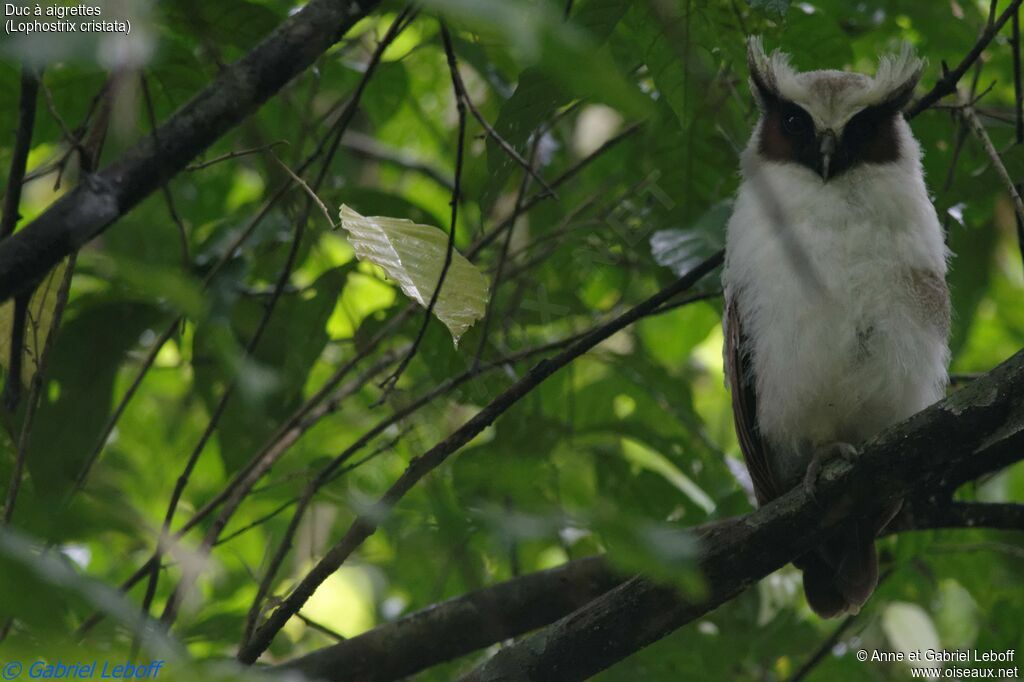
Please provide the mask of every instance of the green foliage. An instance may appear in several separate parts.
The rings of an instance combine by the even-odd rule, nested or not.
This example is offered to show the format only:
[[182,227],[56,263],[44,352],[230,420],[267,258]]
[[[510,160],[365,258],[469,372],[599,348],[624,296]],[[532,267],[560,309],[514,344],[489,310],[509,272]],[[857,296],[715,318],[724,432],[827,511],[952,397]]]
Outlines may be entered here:
[[[722,246],[742,148],[757,114],[746,87],[745,36],[791,52],[798,67],[873,69],[877,58],[908,39],[929,62],[920,93],[969,50],[988,15],[979,3],[812,0],[579,0],[569,4],[547,0],[430,0],[383,56],[344,139],[318,184],[323,154],[302,171],[301,162],[319,146],[330,147],[334,124],[400,5],[387,4],[196,161],[257,149],[175,175],[167,184],[179,228],[162,191],[153,194],[82,251],[41,385],[11,530],[0,531],[0,624],[17,619],[0,657],[131,653],[144,587],[115,591],[155,549],[175,485],[212,421],[216,424],[190,474],[171,526],[176,531],[230,484],[296,413],[299,431],[232,516],[209,557],[196,550],[213,517],[169,545],[150,612],[158,617],[183,573],[200,574],[166,642],[152,634],[143,651],[171,650],[179,679],[230,679],[238,670],[216,666],[235,655],[250,605],[302,491],[325,465],[379,425],[378,435],[352,452],[318,493],[271,588],[283,596],[414,461],[567,341],[642,300]],[[302,614],[346,636],[473,589],[604,551],[616,566],[667,580],[692,597],[707,588],[693,566],[692,525],[749,511],[752,503],[733,472],[740,466],[722,364],[717,272],[697,288],[708,299],[647,316],[550,377],[406,494],[380,527],[313,597]],[[75,152],[63,133],[98,126],[94,100],[111,91],[102,164],[113,162],[151,129],[139,75],[144,72],[155,116],[162,121],[293,12],[284,0],[172,1],[151,4],[134,31],[141,62],[112,73],[97,42],[0,44],[0,168],[9,167],[17,118],[18,61],[31,56],[45,62],[39,110],[21,209],[23,226],[80,179]],[[901,535],[879,543],[890,576],[809,680],[902,680],[909,675],[901,664],[859,664],[849,649],[932,645],[1022,650],[1019,540],[977,528]],[[1024,345],[1024,282],[1012,207],[988,156],[946,111],[932,110],[913,119],[930,190],[949,239],[954,373],[986,371]],[[437,16],[446,20],[469,97],[495,130],[558,189],[545,198],[534,181],[524,193],[531,210],[494,234],[512,213],[524,170],[469,116],[455,244],[474,274],[448,283],[467,298],[489,288],[491,312],[466,330],[457,349],[443,323],[431,318],[417,350],[392,392],[379,387],[420,331],[424,313],[395,279],[415,266],[407,252],[357,260],[358,241],[346,230],[331,231],[305,189],[292,186],[271,202],[288,177],[266,147],[295,170],[327,205],[439,228],[427,242],[443,255],[456,165],[456,112]],[[785,680],[816,651],[836,628],[809,613],[794,568],[788,566],[721,608],[601,674],[604,680]],[[1002,38],[986,50],[978,86],[997,83],[981,102],[985,125],[1015,178],[1024,173],[1021,146],[1015,144],[1011,54]],[[334,641],[310,624],[292,618],[263,660],[278,663]],[[965,500],[1024,501],[1024,470],[1019,466],[956,493]],[[27,410],[0,419],[0,490],[7,491]],[[480,652],[421,674],[425,680],[451,680],[481,660]],[[132,393],[79,492],[72,490],[115,410]],[[133,383],[156,339],[181,315],[138,387]],[[50,291],[33,301],[44,337],[56,299]],[[285,288],[274,294],[300,223],[304,229]],[[75,631],[96,610],[108,617],[82,640]],[[397,419],[391,417],[456,377],[460,381]],[[428,299],[437,273],[417,284]]]

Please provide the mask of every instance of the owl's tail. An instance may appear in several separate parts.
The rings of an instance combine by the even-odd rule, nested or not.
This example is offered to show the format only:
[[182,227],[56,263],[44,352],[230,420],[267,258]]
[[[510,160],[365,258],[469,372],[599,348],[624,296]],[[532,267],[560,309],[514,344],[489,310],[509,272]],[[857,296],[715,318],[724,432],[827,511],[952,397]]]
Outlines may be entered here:
[[861,520],[844,525],[826,541],[794,562],[803,572],[803,582],[806,598],[813,611],[822,617],[829,618],[849,612],[856,613],[872,594],[878,582],[878,560],[874,542],[879,526],[872,520]]
[[857,613],[876,588],[879,577],[877,553],[874,542],[877,536],[897,514],[902,506],[902,500],[897,500],[886,505],[873,515],[842,525],[823,543],[793,562],[802,571],[805,596],[813,611],[822,617],[828,618],[847,613]]

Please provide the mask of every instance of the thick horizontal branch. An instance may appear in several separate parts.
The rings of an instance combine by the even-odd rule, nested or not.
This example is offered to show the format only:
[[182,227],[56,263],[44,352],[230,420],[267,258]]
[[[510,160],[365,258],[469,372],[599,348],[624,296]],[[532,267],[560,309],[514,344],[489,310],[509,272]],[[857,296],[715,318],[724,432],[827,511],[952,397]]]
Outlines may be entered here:
[[750,514],[718,523],[701,533],[698,565],[709,589],[703,598],[687,600],[672,590],[636,576],[540,632],[505,648],[464,678],[468,680],[532,679],[582,679],[597,673],[723,604],[763,577],[786,564],[821,541],[841,521],[864,514],[901,498],[921,496],[936,490],[952,490],[960,484],[1024,458],[1024,351],[942,402],[927,409],[871,440],[854,464],[838,461],[830,465],[819,480],[814,498],[803,485]]
[[92,239],[183,168],[194,158],[309,66],[374,7],[380,0],[313,0],[282,24],[244,57],[230,66],[158,128],[121,157],[58,200],[28,226],[0,244],[0,302],[31,287],[60,260]]
[[424,609],[340,643],[317,651],[282,666],[285,670],[298,670],[311,680],[391,680],[400,679],[437,664],[548,624],[603,594],[626,579],[611,571],[602,556],[592,556],[481,589]]
[[[382,682],[404,678],[433,666],[511,638],[517,637],[562,618],[625,581],[628,577],[614,571],[603,555],[595,555],[568,562],[558,567],[518,577],[430,606],[335,645],[326,647],[281,666],[284,670],[298,670],[311,679],[339,682],[371,681]],[[906,505],[897,522],[889,527],[892,532],[938,529],[983,528],[1024,531],[1024,504],[1004,504],[916,501]]]
[[1005,503],[951,502],[945,504],[937,505],[919,501],[907,501],[900,515],[890,527],[895,532],[907,530],[935,529],[984,528],[992,529],[1024,531],[1024,504]]

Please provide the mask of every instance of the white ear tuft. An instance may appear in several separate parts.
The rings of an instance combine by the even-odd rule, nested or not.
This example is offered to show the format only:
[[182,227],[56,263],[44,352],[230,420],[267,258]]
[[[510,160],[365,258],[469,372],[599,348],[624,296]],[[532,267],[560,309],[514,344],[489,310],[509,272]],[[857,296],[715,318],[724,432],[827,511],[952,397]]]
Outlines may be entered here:
[[913,46],[908,43],[904,42],[899,53],[880,57],[879,65],[873,80],[872,95],[880,102],[884,101],[893,103],[901,107],[910,99],[924,69],[926,61],[916,56]]
[[790,66],[790,56],[776,49],[769,56],[765,52],[761,36],[750,36],[747,40],[747,53],[752,92],[759,103],[763,106],[765,98],[779,96],[784,82],[792,81],[796,75],[796,71]]

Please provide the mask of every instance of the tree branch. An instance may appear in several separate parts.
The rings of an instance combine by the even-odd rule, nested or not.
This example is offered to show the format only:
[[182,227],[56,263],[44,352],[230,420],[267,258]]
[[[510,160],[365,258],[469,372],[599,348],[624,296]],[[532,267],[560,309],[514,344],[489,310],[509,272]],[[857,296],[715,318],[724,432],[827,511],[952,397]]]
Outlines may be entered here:
[[19,219],[19,207],[23,181],[25,175],[27,159],[31,147],[39,88],[39,76],[27,66],[21,70],[21,91],[19,103],[19,118],[7,181],[6,193],[4,197],[2,216],[0,216],[0,241],[12,235]]
[[[904,115],[908,121],[932,106],[944,97],[956,92],[958,82],[969,69],[1010,18],[1015,15],[1023,0],[1012,0],[1008,7],[993,21],[991,15],[989,21],[973,47],[954,69],[948,70],[943,61],[943,74],[934,87],[918,100]],[[991,8],[995,8],[994,1]]]
[[420,456],[411,460],[407,468],[376,504],[372,513],[359,515],[342,538],[299,583],[293,591],[254,634],[248,645],[239,652],[238,659],[246,663],[253,663],[267,647],[275,635],[302,606],[322,582],[333,573],[376,529],[378,523],[415,484],[492,423],[513,405],[557,371],[604,340],[688,289],[722,262],[725,253],[719,251],[669,286],[605,324],[590,331],[557,355],[540,362],[451,435]]
[[[336,682],[356,680],[392,680],[402,678],[501,641],[513,638],[552,622],[583,606],[626,580],[627,576],[615,573],[601,554],[566,562],[555,568],[518,577],[427,607],[338,644],[323,648],[282,665],[283,669],[300,671],[308,677]],[[935,504],[922,500],[905,506],[897,527],[890,526],[891,531],[969,528],[1024,529],[1024,504],[947,503]]]
[[551,569],[530,574],[475,591],[426,608],[341,643],[321,649],[284,665],[282,669],[299,671],[311,679],[340,680],[391,680],[403,678],[437,664],[548,624],[606,592],[624,580],[609,569],[604,557],[598,555],[573,561]]
[[31,224],[0,244],[0,302],[30,287],[64,257],[99,234],[184,167],[188,162],[251,113],[315,60],[372,9],[378,5],[380,0],[312,0],[236,63],[225,69],[210,85],[191,99],[160,127],[117,160],[54,203]]
[[[1024,350],[997,368],[940,403],[891,428],[868,443],[856,463],[836,462],[829,466],[818,483],[815,499],[802,485],[753,513],[701,528],[697,565],[706,580],[707,592],[701,599],[687,599],[674,591],[636,576],[537,634],[504,649],[463,679],[473,681],[511,678],[582,679],[608,667],[724,603],[818,543],[842,521],[907,496],[948,489],[1024,458]],[[814,499],[831,501],[824,510]]]
[[1024,222],[1024,204],[1014,180],[1010,175],[998,152],[973,108],[968,106],[960,110],[959,114],[972,132],[978,138],[997,173],[1004,184],[1012,202],[1018,223]]

